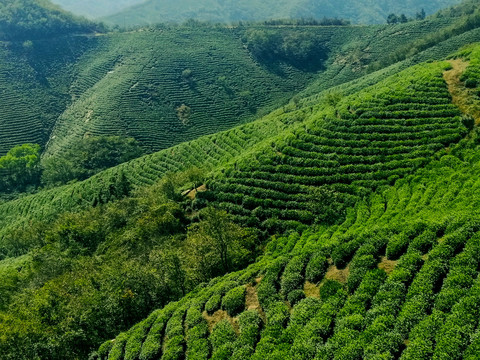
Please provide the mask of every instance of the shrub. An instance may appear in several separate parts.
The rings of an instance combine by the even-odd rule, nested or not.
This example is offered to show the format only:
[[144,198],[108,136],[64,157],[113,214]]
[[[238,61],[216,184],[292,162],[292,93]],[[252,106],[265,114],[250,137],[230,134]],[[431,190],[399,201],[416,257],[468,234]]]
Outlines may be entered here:
[[285,268],[284,272],[281,279],[281,291],[285,296],[292,291],[299,288],[303,283],[304,279],[303,274],[306,258],[302,256],[297,256],[292,258]]
[[280,336],[289,318],[289,310],[286,304],[282,301],[276,301],[278,302],[271,303],[266,310],[266,315],[267,325],[265,331],[265,335],[269,335],[275,337]]
[[477,80],[470,78],[465,81],[465,87],[468,88],[476,88],[478,84]]
[[205,309],[207,312],[207,313],[211,315],[212,314],[216,311],[220,309],[221,302],[222,298],[221,295],[217,294],[214,294],[207,302],[205,305]]
[[336,281],[332,280],[328,280],[321,286],[320,291],[320,296],[323,301],[326,301],[331,297],[337,294],[337,292],[341,289],[343,289],[343,285],[340,283]]
[[214,351],[215,352],[223,346],[229,343],[233,343],[236,339],[236,335],[234,330],[231,324],[228,320],[224,319],[215,325],[209,338],[211,344]]
[[172,313],[164,310],[158,317],[155,321],[147,336],[147,337],[143,343],[141,351],[139,358],[141,360],[152,360],[157,358],[160,352],[161,347],[163,340],[163,332],[167,323],[169,317]]
[[297,325],[304,326],[308,321],[314,317],[321,308],[322,304],[322,301],[316,298],[306,298],[299,302],[293,309],[290,319],[289,328]]
[[204,320],[200,311],[194,307],[190,307],[187,311],[185,320],[185,324],[187,329],[191,329],[203,322]]
[[244,346],[235,350],[230,360],[243,360],[250,359],[254,352],[255,351],[253,347],[249,346]]
[[129,338],[126,344],[125,348],[125,352],[124,359],[127,360],[134,360],[138,359],[141,351],[142,343],[144,342],[147,330],[149,330],[150,324],[141,323],[136,326],[129,334]]
[[372,255],[362,255],[360,256],[356,256],[352,262],[350,269],[350,274],[347,281],[347,286],[350,293],[353,293],[357,288],[369,270],[376,268],[378,262],[376,258]]
[[410,248],[413,249],[420,251],[423,254],[427,253],[435,244],[437,239],[435,230],[427,230],[415,238],[410,245]]
[[339,269],[345,268],[350,261],[353,256],[355,252],[359,247],[362,239],[357,238],[346,243],[340,245],[333,251],[332,255],[332,259],[335,265]]
[[189,360],[202,360],[207,359],[210,354],[210,346],[208,340],[204,338],[200,338],[202,339],[197,339],[191,342],[188,342],[186,355],[186,359]]
[[299,289],[291,291],[287,296],[287,299],[289,302],[291,306],[295,306],[295,305],[306,297],[304,291]]
[[406,250],[409,243],[409,239],[407,235],[403,233],[396,235],[392,237],[388,243],[386,251],[386,254],[389,260],[396,260],[400,258],[400,256],[404,254]]
[[182,335],[178,335],[171,338],[168,338],[168,340],[165,345],[165,346],[161,360],[178,360],[182,359],[182,356],[184,356],[184,336]]
[[328,260],[324,255],[320,253],[315,253],[317,254],[313,255],[307,265],[306,270],[305,276],[306,280],[312,283],[316,283],[320,281],[323,277],[328,269]]
[[462,123],[468,130],[472,130],[474,127],[475,123],[475,119],[471,116],[467,115],[463,115],[462,118]]
[[234,316],[241,312],[245,307],[245,298],[246,288],[242,285],[231,290],[226,294],[222,300],[222,308],[225,309],[230,316]]
[[244,312],[239,316],[239,320],[240,334],[236,344],[237,348],[242,347],[249,347],[254,348],[258,340],[259,335],[262,321],[258,312],[254,310],[249,310]]
[[126,333],[121,333],[121,334],[117,336],[113,345],[110,351],[108,359],[117,360],[123,359],[122,358],[124,354],[124,350],[126,343],[128,339],[128,334]]
[[99,360],[107,360],[109,352],[110,352],[114,344],[114,341],[108,340],[110,341],[107,341],[100,346],[98,351],[97,354]]

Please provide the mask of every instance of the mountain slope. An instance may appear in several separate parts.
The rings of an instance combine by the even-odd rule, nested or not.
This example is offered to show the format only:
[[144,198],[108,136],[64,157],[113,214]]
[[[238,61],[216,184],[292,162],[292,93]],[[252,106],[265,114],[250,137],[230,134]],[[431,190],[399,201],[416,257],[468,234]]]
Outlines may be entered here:
[[324,17],[346,19],[356,23],[366,24],[385,23],[389,13],[403,13],[410,17],[414,17],[423,8],[429,15],[449,5],[457,4],[461,0],[447,0],[425,1],[412,0],[403,2],[358,0],[354,2],[346,0],[336,1],[325,0],[317,1],[308,0],[282,1],[265,1],[251,0],[239,2],[233,1],[204,0],[200,1],[185,0],[174,2],[168,2],[156,0],[149,0],[144,3],[126,9],[117,14],[105,18],[106,21],[120,25],[144,25],[162,22],[180,22],[190,19],[219,22],[258,21],[272,19],[283,19],[304,17],[320,19]]
[[[0,144],[0,153],[5,153],[14,145],[31,142],[48,145],[48,154],[52,155],[86,135],[106,135],[115,134],[135,137],[148,152],[159,150],[202,135],[219,131],[256,118],[283,104],[297,92],[306,89],[314,80],[316,85],[309,93],[316,93],[327,88],[363,76],[365,67],[383,52],[396,49],[398,44],[411,42],[450,25],[450,19],[436,19],[388,27],[279,27],[213,28],[208,26],[152,29],[145,31],[89,37],[63,37],[50,41],[35,40],[30,43],[8,43],[2,53],[5,64],[0,67],[1,85],[10,96],[0,99],[10,111],[0,115],[4,125],[0,131],[0,137],[8,140]],[[321,54],[306,54],[321,59],[312,70],[300,66],[310,61],[288,63],[288,59],[275,60],[258,58],[253,51],[255,44],[251,39],[259,34],[272,40],[267,55],[282,45],[276,43],[278,38],[293,39],[295,46],[305,43],[298,40],[307,37],[320,44]],[[38,104],[37,118],[30,120],[31,112],[19,104],[33,102]],[[16,131],[19,126],[29,127],[29,132]],[[35,84],[36,96],[31,96],[31,82]],[[60,101],[50,100],[52,92]],[[19,63],[26,64],[21,67],[13,66]]]
[[[474,30],[460,36],[454,37],[411,59],[400,63],[383,70],[324,92],[318,93],[318,89],[329,85],[329,82],[314,84],[308,92],[315,94],[297,104],[293,103],[268,115],[264,120],[235,128],[224,133],[200,138],[196,141],[181,144],[173,149],[168,149],[139,159],[104,172],[89,180],[55,189],[45,191],[0,205],[3,232],[7,232],[25,222],[36,218],[41,219],[56,217],[63,211],[72,211],[90,206],[98,196],[103,196],[108,185],[122,172],[135,187],[141,187],[158,181],[168,172],[185,170],[191,166],[212,170],[211,164],[221,165],[225,162],[231,161],[246,149],[255,150],[254,144],[263,141],[267,143],[291,125],[315,117],[316,111],[311,114],[311,107],[317,108],[328,101],[333,92],[334,99],[340,95],[347,96],[353,94],[421,61],[429,59],[442,59],[445,53],[451,53],[466,43],[471,43],[478,38],[480,31]],[[339,76],[344,79],[340,72]]]
[[[257,359],[358,359],[362,358],[437,359],[477,359],[479,340],[473,335],[479,332],[478,310],[480,304],[479,271],[480,261],[478,244],[480,220],[475,211],[479,204],[478,191],[479,159],[478,128],[460,143],[438,151],[434,160],[414,173],[366,196],[347,212],[345,221],[337,225],[308,230],[303,235],[293,234],[271,240],[264,255],[247,269],[212,280],[208,285],[202,285],[183,299],[151,314],[149,318],[104,344],[92,355],[94,359],[166,359],[173,355],[204,358]],[[457,55],[469,63],[465,74],[471,78],[478,74],[478,45]],[[449,84],[464,92],[478,105],[478,97],[462,83],[456,81]],[[445,75],[448,80],[460,76],[462,66]],[[425,77],[416,77],[420,83],[431,83],[425,71]],[[461,61],[454,61],[453,66],[461,65]],[[433,70],[436,64],[425,65]]]
[[[337,113],[344,116],[344,110],[346,109],[352,120],[356,118],[356,124],[350,128],[363,131],[352,132],[356,136],[383,136],[387,139],[378,140],[378,146],[384,150],[401,151],[410,154],[412,161],[390,159],[389,155],[384,153],[379,154],[378,159],[374,158],[370,168],[381,168],[386,164],[389,169],[386,172],[402,177],[407,177],[408,180],[398,180],[397,185],[411,181],[407,174],[415,173],[415,166],[418,163],[433,167],[435,170],[437,166],[433,158],[442,156],[445,152],[445,144],[456,141],[465,133],[463,125],[459,125],[459,119],[454,117],[449,118],[450,115],[458,114],[453,105],[447,103],[450,100],[445,82],[441,76],[446,63],[423,64],[406,70],[400,74],[387,79],[375,86],[365,89],[348,97],[335,105],[331,98],[325,94],[323,100],[317,99],[317,106],[312,109],[308,102],[299,105],[292,104],[284,114],[280,112],[277,115],[282,119],[278,123],[278,136],[272,138],[265,137],[268,134],[271,125],[271,119],[266,120],[263,123],[265,132],[262,134],[262,128],[255,122],[244,126],[253,130],[255,127],[259,133],[256,136],[266,138],[266,141],[250,149],[251,155],[239,148],[248,148],[248,136],[246,142],[238,141],[238,147],[235,143],[235,138],[232,135],[243,137],[239,131],[231,130],[220,135],[210,136],[207,142],[205,142],[205,153],[211,153],[212,164],[218,164],[216,171],[213,165],[214,174],[221,174],[223,169],[224,176],[229,177],[235,171],[247,170],[248,166],[257,166],[257,164],[251,162],[252,156],[258,159],[258,163],[267,166],[273,161],[264,150],[272,147],[272,142],[278,144],[279,149],[284,150],[281,144],[282,141],[294,143],[295,139],[292,134],[305,135],[313,134],[316,128],[318,130],[327,129],[325,127],[332,123],[324,120],[325,115],[334,115]],[[99,299],[107,294],[99,293],[98,286],[107,286],[112,281],[119,283],[112,277],[111,273],[103,273],[103,271],[115,271],[103,264],[101,270],[94,265],[82,262],[80,267],[71,269],[66,263],[67,270],[62,270],[62,260],[52,268],[53,274],[44,285],[37,285],[37,289],[24,291],[17,302],[14,297],[13,303],[20,314],[24,314],[25,306],[33,309],[28,317],[32,327],[24,328],[19,332],[19,341],[9,335],[7,335],[2,347],[2,342],[0,341],[0,353],[9,354],[10,349],[23,352],[21,349],[22,340],[30,346],[25,346],[25,354],[29,356],[35,356],[36,347],[32,345],[37,341],[43,344],[37,349],[42,352],[42,357],[55,357],[54,355],[49,355],[52,348],[62,354],[78,354],[81,353],[93,345],[89,344],[88,339],[97,342],[99,338],[98,332],[95,331],[98,322],[93,320],[99,312],[108,314],[109,318],[116,315],[109,312],[110,306],[113,305],[108,301],[92,304],[91,299]],[[302,269],[310,262],[311,252],[306,251],[304,254],[302,249],[303,245],[308,245],[311,250],[314,244],[308,245],[309,240],[316,242],[319,236],[322,239],[318,244],[322,247],[337,228],[324,225],[321,232],[314,233],[317,236],[312,237],[306,234],[303,238],[293,236],[286,240],[290,244],[284,246],[273,243],[268,247],[269,251],[283,251],[279,249],[284,248],[288,255],[293,247],[302,252],[292,259],[292,264],[286,268],[287,273],[283,277],[285,280],[278,282],[281,290],[280,294],[277,294],[277,290],[273,291],[269,278],[271,271],[281,271],[289,258],[271,262],[269,255],[264,258],[266,262],[259,262],[245,272],[235,273],[228,277],[229,283],[225,283],[222,279],[219,279],[219,288],[207,286],[200,297],[197,297],[198,292],[190,294],[180,304],[184,304],[192,298],[200,308],[197,309],[200,312],[208,297],[215,295],[215,301],[213,299],[208,306],[207,312],[209,313],[198,316],[197,312],[195,322],[210,321],[212,326],[216,324],[218,318],[229,319],[242,311],[242,296],[245,294],[243,286],[254,276],[258,279],[257,275],[264,278],[258,280],[264,289],[260,291],[258,287],[258,303],[253,303],[253,307],[265,309],[267,323],[273,327],[266,327],[271,330],[264,330],[260,343],[256,346],[256,350],[242,349],[241,354],[259,352],[258,356],[264,356],[272,351],[280,351],[282,358],[289,358],[285,350],[293,345],[296,350],[301,344],[295,344],[298,341],[295,336],[286,334],[294,334],[301,329],[290,330],[283,336],[283,325],[289,320],[288,306],[281,299],[287,299],[293,305],[302,298],[301,290],[303,284],[297,275],[303,275],[303,270],[298,270],[299,265]],[[213,334],[210,340],[208,338],[210,331],[208,326],[202,332],[198,340],[202,340],[203,345],[199,348],[197,343],[190,343],[190,340],[197,339],[188,337],[186,349],[183,344],[185,335],[180,329],[185,329],[183,325],[179,327],[173,326],[184,318],[182,311],[187,308],[176,308],[177,304],[173,303],[166,308],[178,310],[172,319],[172,324],[167,327],[167,340],[164,345],[159,340],[157,330],[152,334],[153,339],[145,345],[145,354],[141,356],[146,358],[157,358],[161,346],[165,354],[173,353],[183,354],[185,349],[190,352],[203,351],[203,357],[209,357],[211,348],[213,352],[220,351],[228,358],[237,350],[237,347],[244,347],[240,343],[224,348],[222,340],[231,336],[224,334],[223,331],[231,331],[223,327],[228,326],[226,322],[221,322],[216,331],[211,328]],[[89,194],[84,191],[74,194],[76,188],[78,191],[80,188],[74,185],[64,188],[65,192],[62,196],[59,191],[44,193],[47,196],[43,198],[46,206],[43,209],[40,207],[36,213],[27,207],[23,208],[24,214],[28,222],[28,228],[38,226],[28,220],[28,217],[33,216],[32,219],[44,216],[48,219],[48,215],[56,201],[66,201],[66,206],[61,206],[62,209],[80,207],[83,201],[87,209],[90,206],[94,206],[92,210],[86,214],[85,220],[91,222],[90,214],[101,212],[103,208],[97,205],[109,200],[108,198],[100,198],[111,194],[112,189],[115,192],[115,186],[112,187],[120,175],[120,171],[115,174],[115,169],[108,172],[113,182],[109,182],[107,175],[102,178],[100,175],[82,184],[85,185],[94,185],[92,188],[101,193]],[[131,164],[126,164],[122,166],[131,169],[123,174],[143,174],[144,178],[139,178],[140,183],[154,182],[156,177],[155,171],[158,175],[158,167],[163,163],[171,164],[173,156],[178,156],[189,161],[180,160],[177,166],[180,167],[191,161],[193,163],[198,162],[201,165],[201,160],[207,157],[199,153],[200,140],[192,141],[190,144],[186,144],[157,155],[157,162],[147,162],[147,160],[152,160],[152,157],[143,159],[144,161],[135,160]],[[141,329],[137,327],[132,332],[120,336],[115,343],[110,342],[102,347],[102,359],[108,351],[110,358],[137,358],[142,350],[142,344],[152,324],[152,317],[145,323],[141,325]],[[37,240],[37,235],[32,239],[34,242],[28,243],[27,238],[24,238],[20,244],[17,241],[20,227],[15,227],[11,233],[6,232],[2,242],[7,250],[10,245],[14,251],[30,251],[29,246],[34,246],[32,254],[36,260],[31,264],[39,264],[43,256],[53,254],[52,251],[68,251],[60,235],[60,249],[54,250],[56,242],[51,236],[46,236],[45,240],[41,238]],[[366,206],[372,205],[375,208],[375,217],[382,213],[379,211],[393,208],[395,216],[398,209],[394,204],[397,204],[396,199],[388,200],[385,206],[384,196],[374,192],[362,190],[361,197],[352,198],[351,207],[346,211],[345,215],[337,218],[338,222],[341,223],[344,217],[347,223],[340,228],[346,228],[354,219],[355,213],[351,210],[355,202],[359,209],[364,209],[363,199],[373,199]],[[348,110],[348,103],[351,102],[352,111],[356,101],[363,100],[358,103],[375,105],[376,98],[381,104],[388,100],[402,100],[403,107],[394,104],[385,110],[382,117],[376,121],[379,123],[376,130],[383,129],[379,134],[369,132],[371,126],[368,121],[375,121],[371,117],[361,118],[360,114]],[[356,233],[352,237],[343,238],[331,241],[333,249],[338,247],[337,244],[346,243],[345,255],[342,253],[333,255],[338,270],[348,262],[353,251],[365,244],[365,251],[370,251],[373,243],[365,242],[363,239],[370,239],[371,229],[366,228],[365,236],[357,237]],[[116,247],[121,245],[115,242],[118,239],[132,245],[137,256],[147,256],[138,254],[139,249],[148,248],[148,241],[144,243],[140,234],[127,232],[127,237],[118,237],[118,233],[115,231],[104,240],[108,242],[98,247],[98,256],[104,257],[112,251],[114,254]],[[359,287],[359,278],[362,278],[365,270],[371,269],[372,265],[377,256],[381,256],[381,253],[374,252],[385,247],[377,247],[376,244],[372,253],[362,253],[360,254],[374,258],[366,266],[363,260],[354,260],[350,268],[353,274],[356,271],[356,279],[349,280],[346,290],[352,293]],[[255,184],[249,184],[252,189],[251,194],[258,197],[258,199],[265,199],[268,203],[270,194],[280,195],[286,193],[279,186],[288,186],[292,195],[295,191],[301,195],[303,185],[303,177],[295,178],[295,183],[289,181],[288,183],[278,182],[276,187],[264,193],[269,195],[265,197],[255,189]],[[125,285],[129,287],[125,289],[123,285],[111,285],[120,287],[113,294],[119,294],[117,299],[129,309],[130,301],[140,301],[143,297],[136,297],[140,290],[137,285]],[[57,230],[59,234],[69,234],[65,239],[71,239],[71,241],[90,241],[91,236],[89,235],[92,228],[89,226],[85,228],[86,234],[82,232],[73,224],[73,229],[66,222],[67,229],[62,226]],[[421,108],[427,108],[428,111],[419,112],[419,115],[401,123],[401,118],[407,114],[409,106],[415,107],[417,99],[422,99],[422,95],[431,102],[430,103],[422,103]],[[8,314],[8,321],[5,322],[5,330],[3,332],[7,334],[14,334],[18,326],[24,322],[22,315]],[[115,327],[124,329],[127,323],[122,321],[132,321],[153,304],[150,299],[149,305],[145,305],[140,312],[133,312],[133,308],[124,314],[130,314],[127,316],[118,317],[118,319],[128,319],[128,320],[114,321]],[[87,286],[89,295],[87,303],[86,298],[76,296],[70,286],[72,276],[81,276],[83,280],[77,280],[74,282],[83,288]],[[400,236],[394,237],[395,241],[406,241],[402,233],[398,234],[393,226],[398,222],[391,222],[390,219],[386,223],[389,227],[380,230],[387,233],[381,240],[386,241],[391,238],[391,232]],[[328,155],[323,150],[319,152],[314,149],[305,149],[305,152],[313,156],[310,160],[319,166],[325,165],[320,157],[323,154]],[[389,260],[394,260],[393,256],[401,255],[404,243],[401,242],[400,245],[392,241],[391,249],[387,247]],[[160,215],[163,208],[156,208],[154,218],[147,217],[141,223],[142,232],[149,228],[144,226],[158,216],[158,219],[168,219],[172,216],[165,218]],[[342,177],[350,177],[351,171],[343,171],[340,178],[332,179],[339,186],[331,188],[336,192],[341,192],[345,187],[342,185]],[[62,318],[62,324],[73,331],[60,330],[50,323],[51,316]],[[96,274],[104,280],[97,284],[97,275],[92,277],[91,271],[85,272],[81,266],[94,266]],[[202,207],[201,198],[197,195],[197,199],[186,206],[195,211],[197,207]],[[438,146],[432,149],[424,146],[425,142],[432,138],[438,138]],[[282,127],[288,125],[288,120],[291,121],[303,113],[305,120],[296,122],[288,128],[283,130]],[[319,269],[320,275],[308,275],[312,283],[321,280],[322,269]],[[329,264],[321,259],[311,260],[314,265],[322,267]],[[349,231],[359,230],[358,226],[365,225],[365,218],[359,219],[359,223]],[[43,247],[35,249],[35,241],[47,241]],[[69,313],[76,320],[64,321],[64,315],[59,314]],[[51,304],[47,301],[51,296],[53,299],[64,299],[60,303]],[[428,223],[419,225],[421,230],[428,229],[435,225]],[[261,321],[250,330],[258,332],[263,326]],[[386,178],[381,169],[378,173],[380,182],[376,185],[382,185],[382,179]],[[294,155],[284,156],[284,161],[287,164],[290,160],[296,160]],[[310,306],[317,309],[316,305],[308,302],[301,306],[307,306],[305,311],[310,311]],[[268,230],[272,230],[277,227],[274,217],[272,217],[271,226]],[[448,162],[448,156],[440,162],[454,165],[455,161],[451,160]],[[218,297],[220,297],[220,303],[223,303],[223,311],[216,313],[219,305]],[[142,285],[146,290],[157,284],[148,285],[141,280]],[[268,336],[269,331],[276,331],[275,340]],[[276,318],[277,315],[282,319],[279,324],[270,319]],[[81,347],[72,346],[70,342],[81,342]],[[397,91],[385,93],[384,90],[393,87]],[[22,200],[27,200],[27,198],[10,203],[28,204]],[[56,343],[54,339],[61,339],[60,343],[70,344],[63,346]],[[332,143],[331,146],[340,150],[345,148]],[[357,184],[353,186],[368,188],[368,184]],[[272,201],[267,210],[274,209],[276,205]],[[318,209],[317,214],[324,215],[324,208]],[[295,208],[293,202],[286,203],[285,206]],[[296,275],[292,279],[288,278],[288,271]],[[117,215],[112,217],[109,221],[119,221]],[[84,253],[81,257],[88,262],[88,255]],[[316,293],[318,290],[310,285],[310,291]],[[214,318],[209,318],[207,314],[217,313]],[[325,332],[325,340],[328,340],[330,332]],[[142,275],[154,274],[154,272],[141,272]],[[364,147],[366,151],[375,151],[373,148]],[[38,196],[30,197],[29,201],[40,198]],[[341,120],[337,118],[335,121],[349,122],[348,119]],[[47,339],[44,334],[55,333]],[[228,293],[227,299],[222,300],[222,296]],[[416,173],[418,175],[412,179],[418,179],[422,173]],[[385,187],[375,186],[385,192]],[[129,281],[123,284],[129,284],[132,279],[128,274]],[[338,273],[332,266],[331,273]],[[341,159],[329,159],[329,161],[341,161]],[[408,228],[400,228],[411,234]],[[433,205],[442,204],[434,200]],[[415,200],[413,203],[417,205],[422,204]],[[55,271],[60,271],[60,275],[56,276]],[[249,204],[256,199],[248,199]],[[65,215],[71,220],[73,215]],[[333,284],[334,290],[340,286]],[[92,311],[91,305],[96,307],[96,310]],[[339,296],[346,297],[343,291]],[[366,212],[360,211],[358,217]],[[237,201],[245,197],[236,197]],[[282,243],[285,241],[283,237],[279,241]],[[327,252],[324,256],[329,257],[330,253]],[[68,255],[64,261],[70,261]],[[254,296],[256,290],[250,290]],[[453,196],[460,201],[460,196]],[[331,296],[330,291],[324,296]],[[300,210],[298,214],[303,215],[303,211]],[[318,270],[312,268],[313,274]],[[379,274],[383,280],[386,276]],[[370,166],[362,165],[362,169]],[[298,229],[306,228],[299,225]],[[117,251],[123,251],[121,246]],[[237,276],[243,276],[237,281]],[[169,317],[172,314],[166,310]],[[439,182],[443,183],[441,179],[437,178]],[[163,334],[163,327],[159,329]],[[387,191],[385,194],[390,194],[391,191]],[[280,220],[289,220],[279,217]],[[453,148],[456,146],[451,144],[450,147]],[[382,125],[379,124],[385,121],[386,123]],[[194,160],[197,155],[199,160]],[[258,173],[253,173],[256,178]],[[234,185],[239,190],[239,185]],[[255,301],[255,296],[250,301]],[[182,148],[186,150],[180,153]],[[393,246],[399,246],[400,250]],[[71,251],[79,251],[74,248]],[[218,344],[214,338],[218,338]],[[433,92],[435,96],[430,96]],[[228,149],[238,149],[234,151]],[[138,166],[139,170],[134,170]],[[449,230],[444,233],[449,234]],[[135,168],[131,165],[136,164]],[[116,170],[121,171],[119,167]],[[207,187],[209,183],[207,178]],[[261,215],[259,211],[255,212]],[[325,229],[325,235],[322,235]],[[397,140],[392,139],[394,136]],[[14,265],[7,266],[9,268]]]

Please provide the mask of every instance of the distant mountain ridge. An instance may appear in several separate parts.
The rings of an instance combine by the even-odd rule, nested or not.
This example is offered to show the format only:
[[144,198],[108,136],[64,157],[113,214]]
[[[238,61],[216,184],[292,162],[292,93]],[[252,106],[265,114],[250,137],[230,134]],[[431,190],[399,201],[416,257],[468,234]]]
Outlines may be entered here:
[[84,0],[80,1],[76,0],[53,0],[52,2],[67,10],[79,15],[85,16],[88,18],[95,18],[112,15],[129,7],[143,2],[146,0]]
[[[173,2],[167,2],[159,0],[148,0],[142,3],[123,10],[117,14],[106,17],[105,21],[120,25],[127,25],[131,26],[152,24],[162,22],[181,22],[191,18],[202,21],[227,22],[248,21],[260,21],[269,19],[306,17],[311,18],[340,18],[350,20],[354,23],[368,24],[385,23],[388,14],[393,13],[399,14],[403,13],[408,17],[414,17],[416,13],[424,9],[427,14],[431,14],[443,8],[460,3],[462,0],[435,0],[431,1],[419,0],[409,0],[401,2],[390,0],[383,1],[363,0],[352,1],[348,0],[295,0],[291,1],[281,0],[277,1],[269,0],[264,1],[254,0],[248,0],[240,2],[231,0],[181,0]],[[67,0],[56,0],[60,3]]]

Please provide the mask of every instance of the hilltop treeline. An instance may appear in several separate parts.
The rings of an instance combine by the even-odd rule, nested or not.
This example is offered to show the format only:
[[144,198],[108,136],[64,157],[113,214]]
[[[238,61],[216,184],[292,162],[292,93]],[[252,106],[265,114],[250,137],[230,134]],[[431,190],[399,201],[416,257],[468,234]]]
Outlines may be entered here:
[[321,19],[310,18],[290,19],[277,19],[267,20],[263,22],[264,25],[271,26],[346,26],[351,25],[351,21],[347,20],[335,18],[329,18],[325,17]]
[[58,7],[45,0],[2,0],[0,3],[0,39],[5,40],[15,40],[36,39],[50,36],[71,34],[72,33],[90,33],[106,30],[103,26],[89,21],[85,19],[76,17],[62,10]]
[[257,59],[270,64],[280,61],[284,61],[298,68],[305,69],[318,70],[327,58],[329,51],[320,37],[306,31],[288,32],[281,32],[253,28],[246,31],[243,39],[248,48]]
[[15,146],[4,156],[0,157],[0,197],[6,194],[24,191],[28,189],[32,190],[41,185],[49,187],[65,184],[71,181],[83,180],[92,176],[101,171],[138,157],[143,154],[141,147],[133,138],[124,138],[116,136],[92,136],[83,139],[76,143],[67,151],[60,156],[53,158],[48,158],[40,163],[41,147],[37,144],[26,144]]

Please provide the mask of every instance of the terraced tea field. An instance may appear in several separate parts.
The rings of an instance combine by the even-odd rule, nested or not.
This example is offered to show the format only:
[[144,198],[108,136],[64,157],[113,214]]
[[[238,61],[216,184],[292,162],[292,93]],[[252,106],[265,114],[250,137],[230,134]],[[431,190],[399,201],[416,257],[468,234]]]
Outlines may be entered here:
[[477,337],[469,335],[478,333],[479,284],[478,280],[480,260],[478,245],[479,220],[474,211],[479,202],[478,146],[466,140],[462,146],[453,148],[454,155],[444,154],[424,169],[360,201],[348,214],[343,224],[274,239],[270,242],[262,259],[245,270],[212,280],[207,286],[200,287],[183,299],[151,314],[149,318],[100,347],[94,359],[167,359],[174,355],[204,358],[223,356],[233,359],[260,359],[274,357],[285,359],[330,359],[390,356],[402,359],[475,359],[478,347]]
[[[333,109],[325,109],[316,113],[313,120],[305,122],[304,126],[287,135],[226,171],[207,184],[209,191],[201,196],[234,214],[249,225],[277,230],[285,224],[314,223],[322,214],[316,202],[338,202],[347,207],[378,187],[391,184],[396,180],[424,166],[435,153],[464,137],[468,131],[461,122],[461,113],[452,103],[443,74],[449,63],[419,65],[400,73],[358,94],[345,98]],[[321,217],[322,222],[330,219]]]

